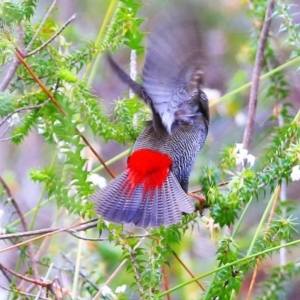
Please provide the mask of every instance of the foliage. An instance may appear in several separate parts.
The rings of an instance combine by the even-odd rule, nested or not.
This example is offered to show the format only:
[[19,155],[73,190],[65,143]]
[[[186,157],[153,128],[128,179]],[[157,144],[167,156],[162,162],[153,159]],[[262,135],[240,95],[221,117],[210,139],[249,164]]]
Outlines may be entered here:
[[[201,220],[208,218],[219,232],[215,259],[219,267],[212,267],[208,275],[213,275],[204,291],[198,290],[199,299],[237,299],[246,278],[258,263],[263,262],[273,255],[273,249],[297,240],[295,236],[298,218],[294,216],[296,209],[289,201],[282,201],[278,193],[279,187],[291,183],[292,168],[300,164],[300,117],[291,104],[283,101],[291,94],[291,87],[283,70],[270,75],[261,92],[262,104],[277,107],[276,113],[267,112],[271,124],[264,133],[264,144],[254,165],[244,156],[239,166],[240,154],[236,145],[226,145],[213,163],[207,163],[198,179],[202,193],[206,199],[204,212],[184,216],[181,223],[173,226],[147,230],[144,246],[140,245],[140,238],[125,230],[122,225],[110,224],[100,218],[97,229],[101,237],[109,242],[96,242],[91,248],[97,256],[95,261],[82,264],[80,272],[85,274],[81,282],[85,289],[81,289],[75,279],[80,266],[76,265],[69,273],[74,279],[72,288],[80,297],[87,298],[94,296],[101,285],[102,299],[131,299],[132,292],[146,299],[159,298],[168,292],[162,292],[161,285],[166,278],[161,266],[173,269],[171,262],[177,250],[182,252],[183,241],[197,230]],[[109,26],[105,30],[105,34],[99,45],[89,41],[76,46],[61,33],[54,41],[33,55],[26,58],[26,62],[52,93],[65,113],[61,113],[44,92],[23,65],[19,66],[7,89],[0,92],[0,117],[5,118],[11,142],[17,147],[22,147],[31,132],[43,138],[44,143],[52,154],[52,160],[43,167],[33,167],[29,173],[29,178],[43,188],[41,199],[55,203],[58,212],[66,210],[71,221],[79,217],[89,220],[95,217],[92,204],[87,201],[95,189],[90,179],[93,174],[89,164],[94,161],[82,139],[82,134],[90,139],[100,137],[105,142],[114,141],[123,145],[132,145],[150,117],[150,110],[136,98],[128,98],[127,94],[115,101],[112,113],[108,113],[104,100],[99,100],[91,87],[87,84],[86,75],[96,56],[125,46],[142,54],[144,33],[139,27],[145,19],[137,17],[142,4],[134,0],[122,0],[114,7]],[[0,60],[2,64],[9,63],[14,59],[14,46],[19,44],[20,27],[24,29],[24,49],[32,42],[32,47],[27,53],[43,45],[61,27],[49,17],[37,37],[33,40],[39,24],[34,24],[33,17],[37,9],[37,1],[6,1],[0,3],[1,20],[5,20],[8,29],[0,38]],[[270,276],[261,284],[258,299],[281,299],[290,280],[299,274],[299,264],[294,260],[270,270]],[[294,24],[290,6],[278,0],[274,17],[280,23],[279,31],[291,54],[291,59],[299,57],[300,45],[298,31],[299,24]],[[246,45],[249,55],[244,58],[245,62],[253,63],[258,46],[258,39],[264,19],[267,1],[252,0],[247,13],[253,24],[250,38]],[[268,202],[252,240],[245,245],[239,235],[250,206]],[[94,269],[102,257],[105,267],[117,267],[125,258],[128,262],[121,281],[131,285],[129,292],[121,289],[113,293],[104,283],[114,270],[109,270],[110,274]],[[278,43],[282,41],[274,34],[269,37],[262,67],[265,73],[278,66]],[[183,291],[183,287],[194,281],[179,276],[174,279],[176,285],[174,289]],[[39,261],[40,265],[50,267],[55,255],[49,253]],[[12,297],[17,297],[19,291],[14,279],[11,285]],[[15,222],[6,225],[10,232],[17,231]],[[20,264],[27,259],[27,254],[19,260]],[[30,274],[32,266],[24,264]],[[105,260],[107,250],[112,258]],[[43,203],[39,201],[35,215]],[[269,209],[274,203],[276,210]]]

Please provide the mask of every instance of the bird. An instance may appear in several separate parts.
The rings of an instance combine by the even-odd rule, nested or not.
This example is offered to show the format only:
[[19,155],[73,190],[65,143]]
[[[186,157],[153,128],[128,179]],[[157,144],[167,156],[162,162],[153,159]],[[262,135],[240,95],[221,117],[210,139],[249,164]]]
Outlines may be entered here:
[[141,228],[155,228],[163,225],[167,227],[180,222],[183,214],[189,214],[195,212],[195,205],[188,195],[188,185],[190,173],[196,156],[203,146],[207,136],[210,122],[208,99],[202,89],[204,77],[203,70],[203,43],[201,27],[198,18],[193,9],[183,6],[178,9],[169,10],[168,13],[157,19],[149,34],[144,63],[140,83],[134,82],[126,72],[119,67],[110,54],[107,55],[108,63],[117,76],[133,90],[135,94],[142,98],[152,111],[152,120],[146,126],[135,142],[127,162],[126,170],[114,179],[103,189],[97,191],[91,198],[95,205],[95,211],[106,220],[115,223],[132,223]]

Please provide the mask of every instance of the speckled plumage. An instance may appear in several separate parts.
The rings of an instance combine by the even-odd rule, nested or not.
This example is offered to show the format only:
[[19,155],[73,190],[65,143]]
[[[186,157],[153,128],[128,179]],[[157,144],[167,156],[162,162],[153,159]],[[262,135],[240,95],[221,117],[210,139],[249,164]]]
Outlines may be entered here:
[[[208,132],[209,120],[208,102],[206,96],[201,89],[203,77],[201,64],[202,52],[202,42],[199,23],[192,10],[185,7],[169,12],[165,17],[156,23],[149,37],[142,77],[142,85],[135,83],[108,55],[110,65],[120,78],[132,88],[136,94],[143,98],[152,110],[153,120],[140,135],[136,141],[126,170],[109,184],[106,188],[97,192],[91,199],[96,202],[96,210],[104,219],[118,223],[127,223],[131,222],[141,227],[156,227],[162,225],[168,226],[180,221],[182,213],[193,213],[194,205],[187,195],[189,177],[195,157],[204,144]],[[137,153],[144,153],[147,159],[143,160]],[[145,175],[145,180],[141,179]]]

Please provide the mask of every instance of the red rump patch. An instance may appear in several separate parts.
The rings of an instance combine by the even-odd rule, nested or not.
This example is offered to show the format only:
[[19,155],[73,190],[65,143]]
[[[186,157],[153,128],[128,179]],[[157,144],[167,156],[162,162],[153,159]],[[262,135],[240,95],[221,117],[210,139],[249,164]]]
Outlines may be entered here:
[[139,184],[144,184],[144,192],[157,188],[161,187],[167,177],[169,173],[172,162],[172,159],[166,154],[156,151],[148,149],[141,149],[134,152],[129,158],[127,166],[131,188],[135,188]]

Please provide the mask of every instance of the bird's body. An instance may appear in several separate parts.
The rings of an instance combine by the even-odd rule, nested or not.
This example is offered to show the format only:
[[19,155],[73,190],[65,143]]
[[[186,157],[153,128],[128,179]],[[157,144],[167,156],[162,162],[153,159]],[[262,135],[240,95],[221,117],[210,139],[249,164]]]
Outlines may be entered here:
[[198,21],[194,15],[183,11],[170,14],[168,18],[150,34],[141,85],[131,80],[129,76],[108,56],[109,62],[112,68],[124,82],[128,84],[138,95],[142,97],[152,110],[154,120],[148,124],[136,141],[128,161],[126,170],[109,184],[106,188],[97,192],[92,198],[96,203],[96,211],[107,220],[119,223],[133,223],[141,227],[156,227],[162,225],[168,226],[180,221],[182,213],[193,213],[194,205],[187,196],[188,182],[192,166],[197,154],[204,144],[208,132],[209,120],[208,102],[206,96],[201,90],[202,80],[202,69],[199,61],[202,47]]

